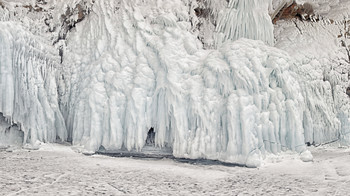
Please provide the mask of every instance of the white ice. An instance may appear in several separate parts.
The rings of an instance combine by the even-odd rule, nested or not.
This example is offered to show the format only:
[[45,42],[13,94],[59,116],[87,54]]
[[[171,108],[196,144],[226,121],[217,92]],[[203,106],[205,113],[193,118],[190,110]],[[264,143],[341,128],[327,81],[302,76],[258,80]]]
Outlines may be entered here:
[[[217,26],[213,35],[216,49],[204,50],[194,31],[193,1],[179,0],[144,1],[140,0],[100,0],[95,2],[89,1],[84,4],[93,10],[67,34],[67,40],[51,46],[52,38],[58,35],[59,29],[50,34],[35,29],[30,23],[39,24],[40,19],[22,12],[18,16],[27,16],[21,20],[10,14],[2,16],[0,20],[14,20],[18,22],[0,22],[0,79],[0,111],[6,119],[7,126],[12,123],[17,124],[24,133],[24,143],[53,142],[57,139],[72,141],[73,145],[84,147],[87,152],[94,152],[102,146],[110,150],[124,149],[131,150],[140,150],[144,147],[148,130],[153,126],[156,133],[155,143],[159,147],[170,147],[176,157],[215,159],[258,167],[267,154],[290,150],[297,152],[307,161],[312,159],[305,146],[305,142],[325,143],[343,137],[345,144],[349,141],[346,134],[349,125],[347,97],[344,91],[346,84],[342,74],[331,66],[336,54],[343,54],[334,43],[328,50],[323,50],[325,40],[338,41],[330,38],[338,35],[326,28],[318,40],[317,32],[324,27],[291,22],[274,30],[268,14],[269,1],[257,0],[250,1],[234,0],[215,6],[212,1],[206,1],[212,10]],[[61,17],[69,7],[75,7],[77,0],[48,2],[57,4],[51,14],[50,30],[60,27]],[[62,47],[63,55],[61,65],[56,47]],[[301,31],[305,29],[316,32],[308,34]],[[78,16],[74,14],[69,20],[76,21]],[[339,53],[330,54],[333,49]],[[18,9],[12,5],[12,11]]]
[[55,57],[52,50],[45,44],[40,42],[40,38],[36,37],[25,31],[18,25],[8,22],[0,22],[0,82],[0,117],[9,124],[16,124],[24,133],[23,141],[34,144],[38,141],[49,142],[55,142],[57,138],[63,140],[67,139],[64,121],[58,106],[57,86],[55,79]]
[[[216,50],[203,50],[194,36],[188,32],[190,25],[183,12],[187,7],[179,1],[158,1],[159,5],[148,2],[121,2],[99,1],[94,4],[94,13],[70,35],[64,61],[67,71],[62,73],[69,80],[61,82],[59,86],[67,91],[63,99],[63,106],[68,109],[63,113],[68,131],[74,145],[82,145],[89,151],[96,151],[101,145],[106,149],[140,149],[144,146],[148,131],[151,127],[155,127],[157,147],[167,146],[173,148],[173,154],[178,157],[216,159],[253,166],[257,166],[266,152],[278,153],[282,150],[291,149],[301,153],[305,150],[302,121],[304,104],[300,88],[294,73],[289,71],[291,60],[287,53],[268,46],[262,42],[244,39],[234,42],[228,41]],[[166,13],[156,11],[153,7],[166,9]],[[265,34],[272,35],[272,29]],[[118,11],[110,8],[119,7]],[[121,17],[124,20],[114,20]]]

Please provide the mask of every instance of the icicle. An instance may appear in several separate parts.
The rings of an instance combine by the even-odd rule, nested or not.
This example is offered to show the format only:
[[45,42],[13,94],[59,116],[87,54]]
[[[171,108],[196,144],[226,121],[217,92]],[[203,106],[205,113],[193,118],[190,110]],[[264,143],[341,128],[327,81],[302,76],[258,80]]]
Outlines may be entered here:
[[240,38],[246,38],[258,40],[261,40],[270,45],[273,45],[274,41],[273,32],[273,25],[270,17],[268,13],[269,0],[230,0],[228,6],[219,17],[217,27],[216,29],[217,33],[215,37],[217,47],[220,47],[222,43],[228,40],[236,40]]
[[[57,96],[53,93],[57,92],[55,83],[45,87],[46,81],[54,82],[54,72],[48,73],[45,68],[48,66],[43,60],[46,56],[53,57],[49,49],[45,51],[40,51],[46,45],[35,41],[36,37],[31,34],[24,31],[20,26],[7,22],[0,22],[0,46],[3,48],[0,51],[0,76],[1,80],[0,91],[0,112],[7,117],[7,122],[11,125],[18,124],[21,130],[27,135],[33,139],[32,143],[36,143],[36,135],[38,140],[49,142],[54,142],[57,135],[65,141],[66,133],[64,122],[58,107]],[[30,133],[25,132],[30,130]]]

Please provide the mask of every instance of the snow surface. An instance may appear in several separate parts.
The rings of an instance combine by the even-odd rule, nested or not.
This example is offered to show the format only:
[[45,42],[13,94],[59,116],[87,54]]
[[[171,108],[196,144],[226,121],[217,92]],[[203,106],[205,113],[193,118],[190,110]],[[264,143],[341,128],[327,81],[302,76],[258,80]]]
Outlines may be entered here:
[[314,162],[303,162],[293,153],[289,152],[279,156],[270,156],[265,159],[265,163],[262,167],[255,169],[240,167],[228,167],[220,165],[209,165],[181,163],[170,159],[152,160],[125,158],[114,158],[97,155],[87,156],[77,153],[70,146],[50,145],[44,145],[39,151],[16,150],[12,152],[0,151],[0,195],[117,195],[275,195],[347,195],[350,191],[348,184],[350,180],[350,170],[348,166],[350,159],[350,148],[322,147],[309,149],[314,154]]

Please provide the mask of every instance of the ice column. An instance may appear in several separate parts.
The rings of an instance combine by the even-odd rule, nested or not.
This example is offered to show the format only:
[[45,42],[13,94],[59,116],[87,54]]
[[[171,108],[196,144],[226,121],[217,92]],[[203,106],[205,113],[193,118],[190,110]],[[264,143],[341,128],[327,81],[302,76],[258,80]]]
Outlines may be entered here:
[[217,47],[218,47],[224,42],[228,40],[236,40],[240,38],[245,38],[257,40],[261,40],[270,45],[272,45],[274,40],[273,33],[273,25],[270,17],[268,14],[268,8],[271,0],[230,0],[226,9],[219,14],[217,23],[215,39]]

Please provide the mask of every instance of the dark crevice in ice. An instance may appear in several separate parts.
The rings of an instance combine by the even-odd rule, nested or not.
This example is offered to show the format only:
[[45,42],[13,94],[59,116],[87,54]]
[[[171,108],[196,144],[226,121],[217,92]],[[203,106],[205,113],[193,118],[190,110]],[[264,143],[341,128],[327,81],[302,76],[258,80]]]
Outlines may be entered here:
[[96,154],[113,157],[126,157],[135,159],[150,160],[154,160],[165,159],[163,158],[174,160],[175,162],[191,164],[192,165],[220,165],[230,167],[246,167],[245,165],[241,164],[233,163],[229,163],[216,160],[202,159],[197,159],[177,158],[175,157],[171,154],[147,154],[140,152],[126,152],[128,151],[122,152],[116,152],[110,153],[112,152],[107,152],[98,151]]
[[146,141],[146,145],[149,146],[155,146],[155,134],[154,129],[155,128],[151,127],[148,132],[147,138]]

